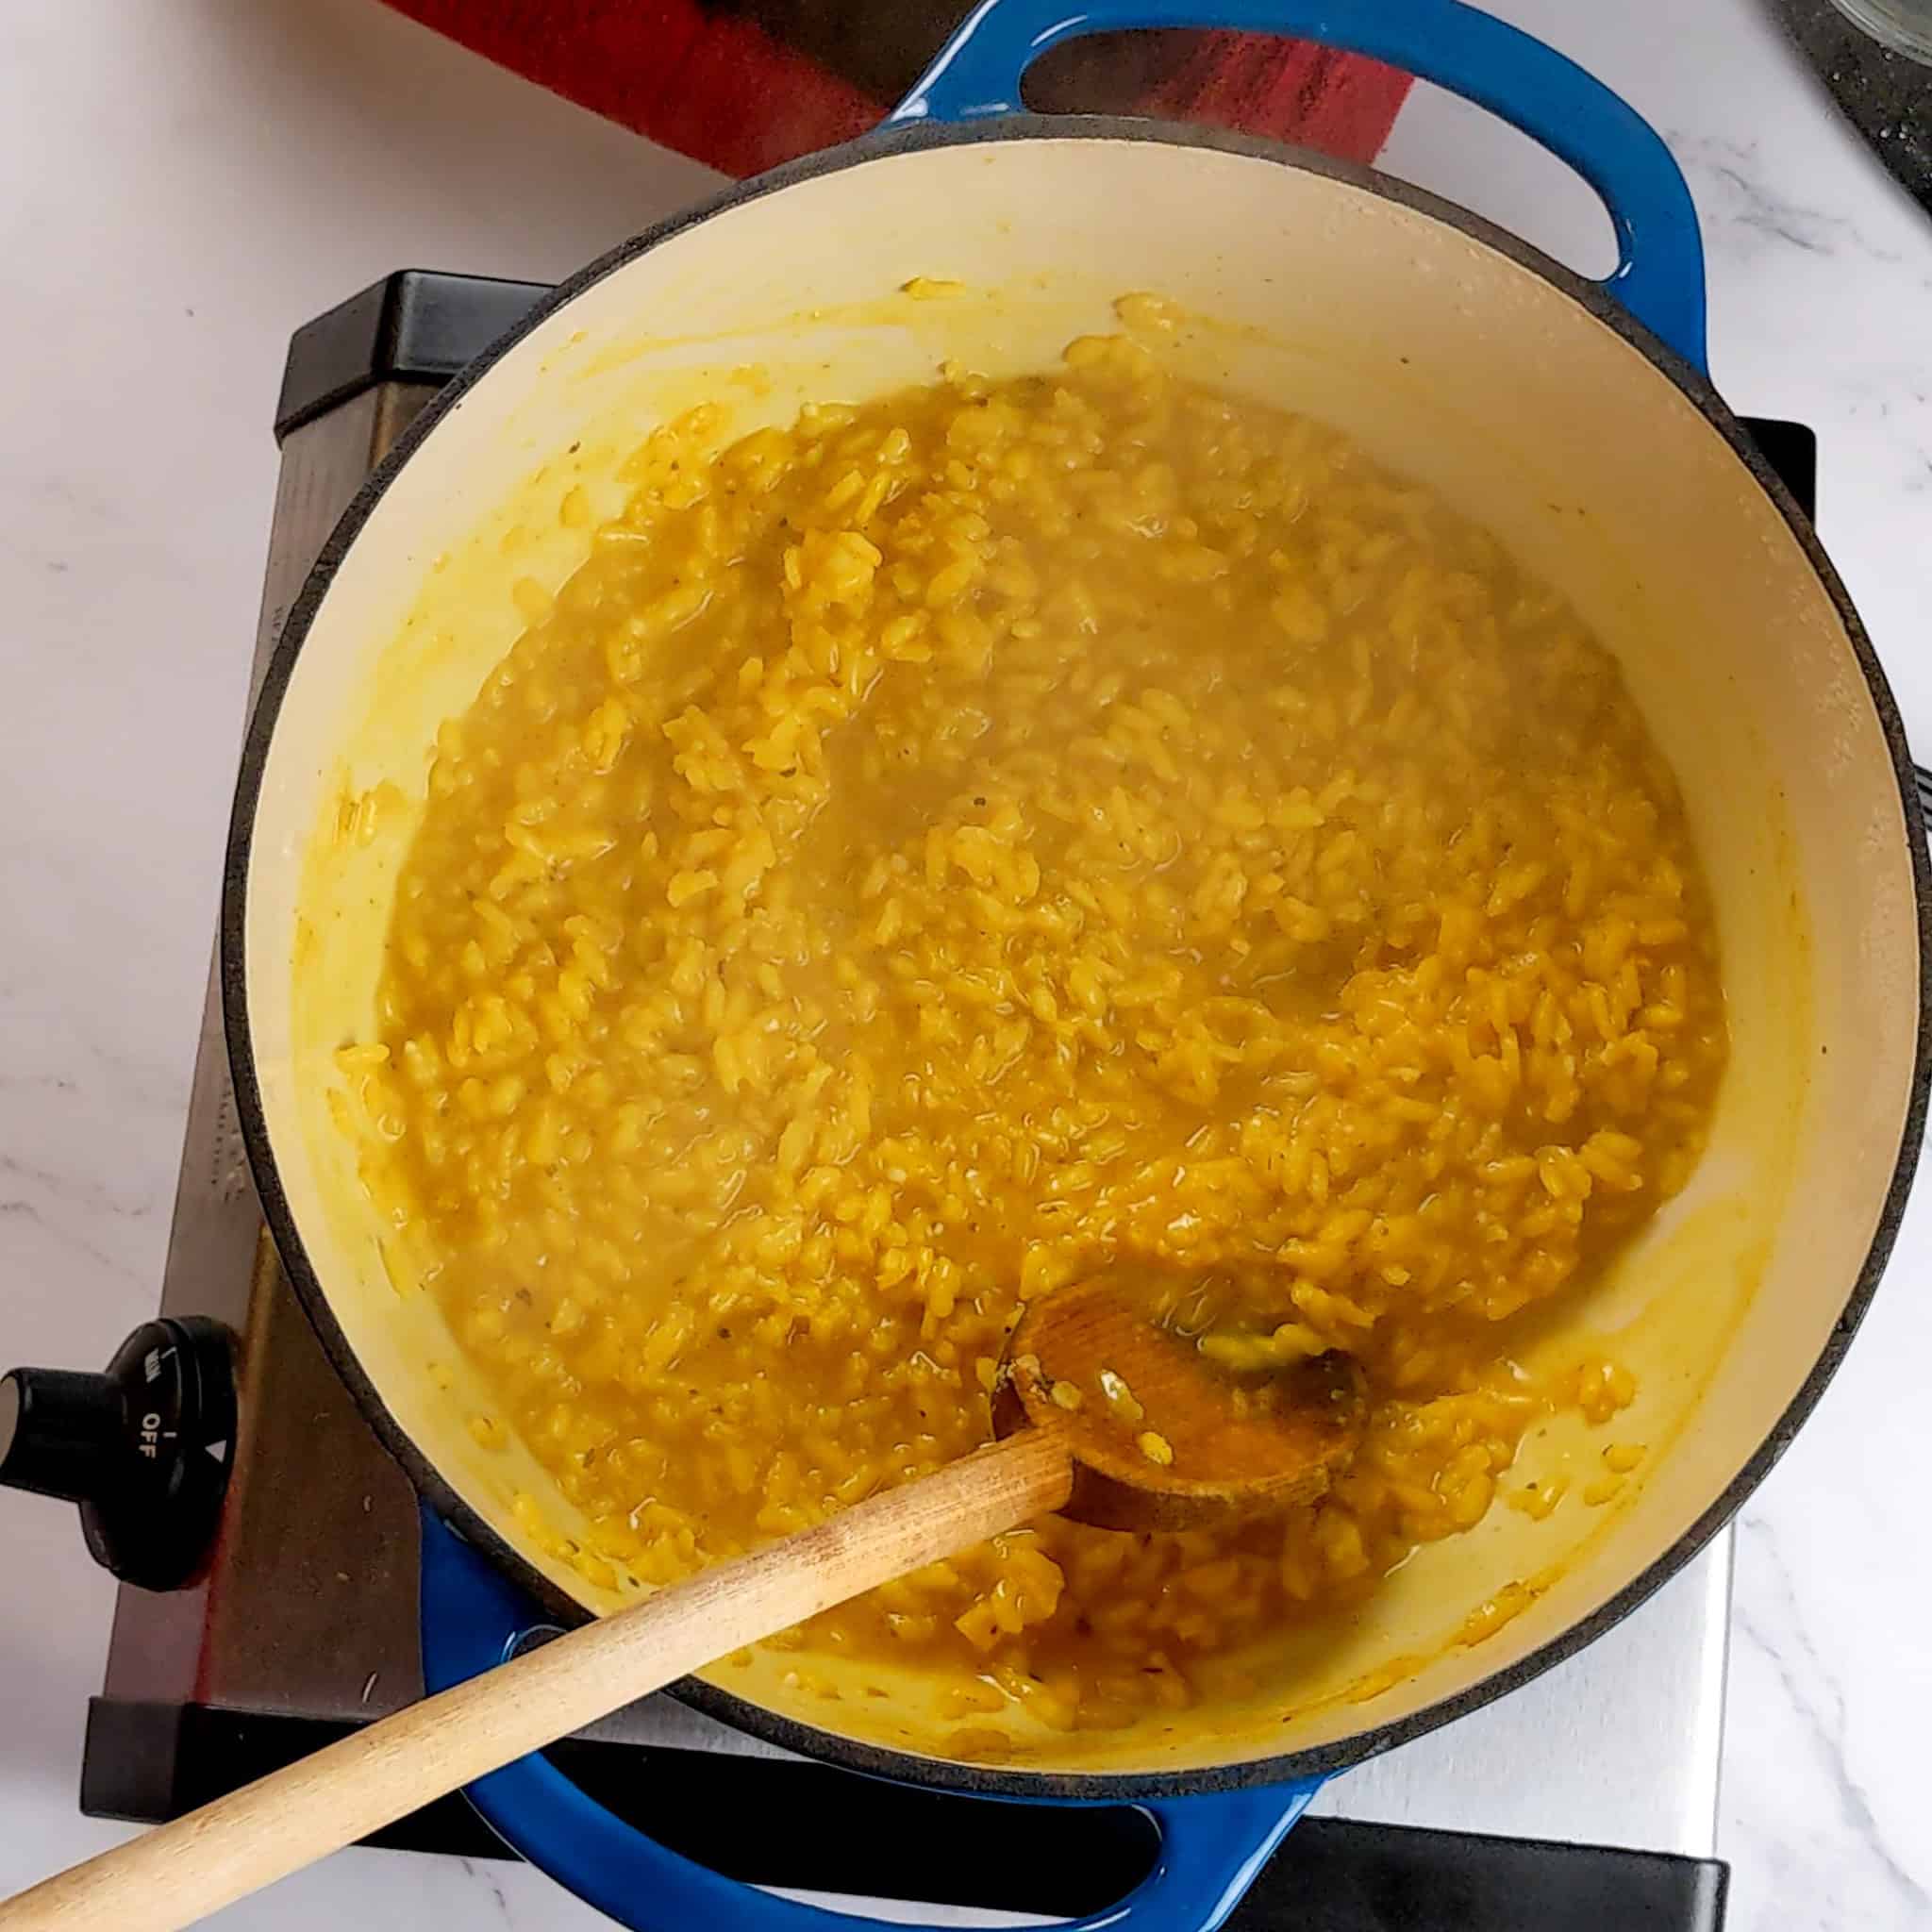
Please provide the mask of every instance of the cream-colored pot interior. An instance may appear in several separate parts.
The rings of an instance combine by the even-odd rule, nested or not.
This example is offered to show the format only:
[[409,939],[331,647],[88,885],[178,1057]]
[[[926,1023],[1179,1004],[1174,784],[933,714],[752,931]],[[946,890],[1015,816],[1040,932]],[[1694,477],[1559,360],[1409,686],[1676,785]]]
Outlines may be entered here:
[[[1446,222],[1312,168],[1168,141],[1056,136],[879,150],[692,224],[585,288],[488,370],[409,458],[342,558],[301,646],[265,764],[246,893],[247,1006],[270,1143],[300,1242],[359,1366],[421,1454],[515,1547],[515,1492],[569,1520],[533,1461],[475,1446],[465,1419],[480,1404],[430,1298],[391,1285],[351,1147],[329,1116],[336,1045],[368,1036],[391,876],[421,807],[432,738],[519,634],[518,584],[556,585],[582,559],[587,535],[558,518],[567,490],[616,504],[615,465],[658,420],[705,396],[728,398],[742,426],[927,377],[947,354],[996,374],[1049,365],[1074,333],[1110,326],[1113,297],[1153,290],[1205,319],[1177,352],[1196,375],[1329,420],[1481,518],[1574,600],[1614,651],[1684,785],[1718,902],[1735,1046],[1709,1152],[1698,1176],[1607,1282],[1550,1324],[1548,1351],[1597,1336],[1641,1381],[1616,1436],[1650,1446],[1642,1477],[1595,1510],[1574,1498],[1541,1524],[1500,1506],[1472,1533],[1423,1549],[1354,1624],[1268,1658],[1263,1690],[1114,1734],[1021,1734],[1013,1770],[1169,1773],[1337,1742],[1467,1690],[1547,1645],[1667,1555],[1757,1451],[1817,1362],[1867,1259],[1900,1146],[1913,1069],[1920,969],[1907,827],[1880,723],[1838,611],[1776,508],[1696,407],[1635,347],[1551,283]],[[927,1755],[939,1751],[930,1693],[814,1695],[784,1683],[797,1654],[719,1674],[725,1689],[832,1733]],[[1602,1439],[1557,1428],[1526,1444],[1522,1474],[1595,1464]],[[1527,1609],[1480,1643],[1455,1641],[1470,1613],[1513,1580],[1541,1589]],[[557,1588],[604,1608],[580,1576],[532,1553]],[[915,275],[964,285],[923,301],[897,292]]]

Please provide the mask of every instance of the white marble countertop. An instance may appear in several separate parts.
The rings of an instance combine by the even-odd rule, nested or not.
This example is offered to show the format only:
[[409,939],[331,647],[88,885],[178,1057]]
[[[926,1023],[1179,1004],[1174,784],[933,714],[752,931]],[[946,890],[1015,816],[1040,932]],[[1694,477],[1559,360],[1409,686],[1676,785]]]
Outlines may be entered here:
[[[0,19],[0,1358],[92,1367],[156,1304],[275,470],[269,422],[288,333],[305,318],[396,266],[554,277],[703,188],[710,177],[358,0],[13,0]],[[1807,420],[1821,435],[1821,531],[1865,618],[1922,747],[1932,745],[1932,222],[1894,188],[1789,55],[1754,0],[1509,0],[1496,7],[1602,74],[1664,130],[1687,171],[1707,228],[1715,379],[1738,408]],[[1932,1546],[1915,1474],[1927,1461],[1932,1213],[1923,1188],[1865,1334],[1803,1436],[1741,1518],[1720,1849],[1732,1860],[1738,1932],[1932,1927],[1932,1844],[1922,1760],[1932,1720]],[[82,1718],[104,1659],[112,1586],[85,1557],[70,1510],[0,1496],[0,1896],[119,1835],[75,1810]],[[235,1927],[422,1924],[584,1927],[604,1924],[524,1869],[349,1852],[224,1916]],[[1399,121],[1386,164],[1505,223],[1585,270],[1607,265],[1608,228],[1579,183],[1481,115],[1421,90]]]

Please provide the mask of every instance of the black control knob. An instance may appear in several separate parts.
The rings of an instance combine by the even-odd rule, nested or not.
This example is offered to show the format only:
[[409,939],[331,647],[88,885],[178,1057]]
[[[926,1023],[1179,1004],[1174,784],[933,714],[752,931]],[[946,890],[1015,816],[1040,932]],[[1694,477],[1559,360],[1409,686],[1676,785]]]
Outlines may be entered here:
[[232,1336],[223,1324],[203,1317],[159,1319],[130,1334],[102,1374],[23,1367],[0,1377],[0,1483],[78,1504],[85,1540],[96,1561],[125,1581],[157,1591],[179,1588],[198,1574],[212,1545],[232,1461],[236,1417]]

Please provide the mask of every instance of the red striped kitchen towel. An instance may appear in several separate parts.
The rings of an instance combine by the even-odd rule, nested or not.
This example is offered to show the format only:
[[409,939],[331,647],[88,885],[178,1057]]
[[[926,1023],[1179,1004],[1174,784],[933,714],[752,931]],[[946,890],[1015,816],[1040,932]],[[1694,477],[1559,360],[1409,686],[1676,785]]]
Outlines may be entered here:
[[[747,175],[863,132],[908,88],[965,8],[965,0],[389,0],[389,4],[489,58],[609,119],[733,175]],[[1374,61],[1284,39],[1226,32],[1164,32],[1093,36],[1055,52],[1029,77],[1028,99],[1046,110],[1138,112],[1265,134],[1363,162],[1378,152],[1410,83],[1408,77]]]

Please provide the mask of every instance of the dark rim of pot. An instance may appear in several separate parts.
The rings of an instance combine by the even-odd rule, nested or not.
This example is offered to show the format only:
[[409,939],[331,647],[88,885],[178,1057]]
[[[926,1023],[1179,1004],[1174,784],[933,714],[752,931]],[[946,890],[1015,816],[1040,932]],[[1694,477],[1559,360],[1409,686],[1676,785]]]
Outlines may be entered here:
[[1870,1303],[1898,1231],[1917,1160],[1932,1072],[1926,961],[1932,955],[1932,868],[1904,727],[1881,667],[1851,602],[1804,514],[1706,376],[1628,315],[1609,292],[1470,211],[1370,169],[1249,136],[1125,119],[1013,116],[974,125],[919,123],[885,130],[758,176],[649,228],[561,284],[429,401],[346,508],[308,575],[271,658],[247,731],[227,844],[220,936],[225,1022],[239,1113],[257,1186],[286,1272],[332,1362],[384,1444],[441,1517],[525,1589],[544,1615],[570,1625],[591,1614],[544,1577],[462,1499],[393,1418],[351,1347],[314,1273],[280,1183],[263,1113],[248,1021],[245,931],[252,830],[268,753],[297,655],[342,558],[411,454],[506,351],[592,285],[699,222],[812,178],[930,148],[1008,141],[1086,139],[1213,149],[1309,172],[1361,189],[1450,225],[1552,284],[1636,348],[1695,406],[1777,508],[1835,606],[1863,676],[1893,762],[1914,877],[1918,914],[1919,1008],[1910,1094],[1898,1156],[1869,1252],[1818,1360],[1758,1449],[1674,1545],[1598,1607],[1521,1659],[1425,1707],[1316,1748],[1170,1773],[1064,1773],[967,1764],[851,1740],[787,1717],[692,1677],[671,1688],[683,1702],[774,1744],[850,1769],[937,1790],[1048,1799],[1122,1802],[1164,1794],[1197,1793],[1310,1777],[1343,1770],[1486,1705],[1560,1663],[1637,1608],[1704,1548],[1774,1466],[1824,1391]]

